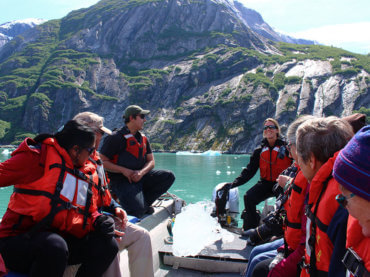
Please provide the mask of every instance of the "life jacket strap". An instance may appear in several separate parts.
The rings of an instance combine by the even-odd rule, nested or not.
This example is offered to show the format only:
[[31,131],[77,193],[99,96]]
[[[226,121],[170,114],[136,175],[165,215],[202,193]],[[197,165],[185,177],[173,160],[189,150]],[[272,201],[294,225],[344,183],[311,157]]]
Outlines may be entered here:
[[355,277],[368,277],[370,276],[370,272],[368,271],[364,265],[364,263],[360,256],[351,248],[348,248],[342,260],[342,262],[348,271]]
[[301,223],[295,223],[289,222],[287,218],[286,219],[286,226],[287,226],[294,229],[301,229]]
[[299,194],[301,194],[302,190],[302,188],[298,186],[294,183],[293,182],[292,189]]
[[[308,216],[311,220],[312,224],[311,225],[311,234],[309,238],[308,243],[311,249],[311,253],[310,262],[309,272],[311,276],[317,276],[318,272],[318,270],[316,264],[316,253],[315,249],[316,237],[316,226],[322,230],[323,231],[320,227],[320,226],[322,222],[321,222],[317,216],[317,213],[319,205],[323,195],[327,188],[329,182],[332,177],[332,174],[330,174],[327,179],[323,182],[323,185],[315,206],[313,213],[311,213],[310,205],[308,205],[307,214],[307,218]],[[324,226],[321,226],[322,227],[326,226],[327,225],[323,224]],[[326,229],[324,232],[326,232],[327,228]]]

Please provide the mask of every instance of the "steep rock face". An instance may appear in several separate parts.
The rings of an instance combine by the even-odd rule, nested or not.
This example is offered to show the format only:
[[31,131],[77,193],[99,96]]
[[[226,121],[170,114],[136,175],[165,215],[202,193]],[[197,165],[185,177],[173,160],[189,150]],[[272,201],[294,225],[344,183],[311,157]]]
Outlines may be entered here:
[[163,57],[175,58],[207,47],[214,47],[220,44],[231,45],[238,45],[244,47],[257,49],[264,52],[269,50],[261,37],[255,35],[229,10],[224,6],[212,1],[197,1],[199,2],[167,0],[168,1],[154,1],[112,14],[109,19],[94,22],[92,26],[83,29],[66,41],[66,46],[80,51],[88,49],[102,55],[111,55],[120,63],[119,67],[123,69],[128,66],[148,68],[154,64],[157,66],[164,65]]
[[216,1],[151,1],[139,3],[135,1],[104,0],[89,8],[73,12],[61,20],[49,21],[26,32],[0,49],[0,131],[2,143],[19,142],[24,136],[44,132],[54,132],[77,113],[83,111],[92,111],[104,116],[107,127],[112,128],[123,126],[122,113],[129,104],[137,104],[151,111],[144,131],[149,137],[155,149],[204,151],[210,149],[234,153],[250,153],[262,138],[261,126],[266,117],[276,117],[285,131],[290,122],[302,114],[345,116],[361,108],[369,109],[369,57],[330,47],[296,45],[274,43],[250,30],[241,18],[234,2]]
[[266,38],[276,41],[291,43],[302,44],[317,44],[313,41],[304,39],[294,38],[290,36],[279,33],[275,31],[264,21],[262,17],[259,13],[252,9],[247,8],[242,4],[238,2],[235,2],[235,7],[240,13],[241,18],[244,20],[245,24],[249,27],[255,32]]

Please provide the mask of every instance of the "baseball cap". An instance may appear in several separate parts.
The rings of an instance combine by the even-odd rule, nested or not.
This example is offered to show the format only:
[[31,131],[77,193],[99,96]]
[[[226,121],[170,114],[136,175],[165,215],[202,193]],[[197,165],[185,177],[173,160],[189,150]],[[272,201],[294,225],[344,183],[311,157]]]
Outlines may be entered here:
[[90,127],[95,130],[100,130],[110,135],[112,132],[111,130],[105,127],[104,128],[103,121],[104,121],[103,117],[91,112],[83,112],[78,114],[72,119],[78,121],[82,124]]
[[145,110],[140,107],[141,106],[135,105],[131,105],[126,108],[124,113],[123,118],[128,118],[135,115],[142,114],[146,115],[147,114],[151,112],[149,110]]

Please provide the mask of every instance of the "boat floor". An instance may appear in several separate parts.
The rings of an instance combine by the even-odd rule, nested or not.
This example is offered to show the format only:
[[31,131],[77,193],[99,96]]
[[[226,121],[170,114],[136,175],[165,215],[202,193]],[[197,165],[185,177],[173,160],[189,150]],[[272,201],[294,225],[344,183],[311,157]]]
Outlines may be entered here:
[[[177,271],[179,273],[184,271],[183,268],[197,270],[204,273],[195,276],[222,276],[221,273],[227,272],[230,277],[230,273],[234,273],[238,276],[245,271],[252,247],[246,245],[246,239],[237,234],[233,234],[234,238],[231,242],[223,243],[223,241],[219,240],[203,249],[197,256],[185,257],[177,257],[173,255],[172,245],[166,244],[159,250],[159,255],[162,263],[169,269],[173,274]],[[164,275],[156,274],[156,276],[175,276],[177,275]],[[194,272],[191,272],[190,276],[194,276]],[[179,275],[178,276],[183,276],[183,274]]]
[[[238,234],[234,234],[234,239],[232,242],[224,243],[220,240],[202,250],[196,257],[177,257],[172,254],[172,245],[165,243],[165,239],[169,236],[167,228],[167,224],[174,212],[174,203],[173,199],[164,199],[154,203],[154,214],[144,217],[136,224],[148,230],[152,239],[153,263],[155,277],[181,277],[216,276],[220,277],[233,276],[240,276],[246,269],[250,253],[252,246],[246,246],[246,240]],[[128,263],[127,250],[120,251],[120,261],[121,277],[129,277]],[[77,270],[77,266],[69,266],[63,277],[69,277],[73,276]]]

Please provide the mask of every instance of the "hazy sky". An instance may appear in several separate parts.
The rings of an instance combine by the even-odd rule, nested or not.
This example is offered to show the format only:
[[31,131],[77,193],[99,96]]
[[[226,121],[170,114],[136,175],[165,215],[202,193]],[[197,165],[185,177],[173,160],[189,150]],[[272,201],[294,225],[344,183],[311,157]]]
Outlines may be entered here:
[[[305,38],[315,40],[322,44],[340,47],[353,52],[364,54],[370,53],[370,0],[240,0],[246,7],[254,9],[259,12],[267,23],[277,31],[299,38]],[[13,20],[30,18],[53,19],[60,18],[64,16],[69,12],[75,9],[87,7],[99,1],[96,0],[0,0],[0,24]]]

